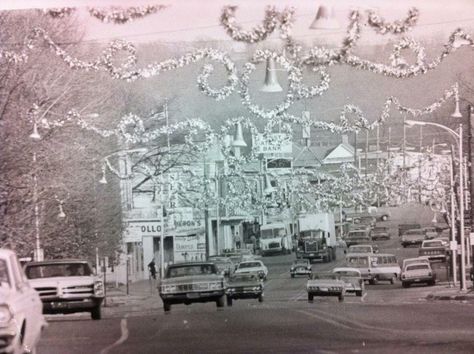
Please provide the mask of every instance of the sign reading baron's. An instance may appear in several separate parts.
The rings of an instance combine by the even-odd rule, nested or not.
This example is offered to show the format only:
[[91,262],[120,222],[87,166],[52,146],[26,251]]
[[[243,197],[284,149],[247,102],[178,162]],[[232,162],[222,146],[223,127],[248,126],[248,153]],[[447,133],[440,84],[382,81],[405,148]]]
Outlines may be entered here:
[[142,242],[142,238],[148,236],[162,237],[162,230],[161,220],[155,220],[152,221],[128,222],[124,236],[124,242]]

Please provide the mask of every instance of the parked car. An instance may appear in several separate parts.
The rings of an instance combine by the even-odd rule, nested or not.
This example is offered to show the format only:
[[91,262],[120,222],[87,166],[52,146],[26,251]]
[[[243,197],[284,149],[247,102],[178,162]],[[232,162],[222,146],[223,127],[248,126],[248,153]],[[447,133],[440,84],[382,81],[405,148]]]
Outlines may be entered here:
[[229,279],[226,290],[227,305],[232,307],[233,300],[240,299],[258,299],[259,302],[263,302],[264,296],[264,285],[262,282],[258,273],[243,273],[232,275]]
[[345,289],[346,293],[355,293],[356,296],[361,296],[365,288],[364,281],[362,278],[360,270],[355,268],[343,267],[338,267],[333,269],[333,273],[338,275],[345,283]]
[[297,259],[295,260],[294,260],[290,268],[290,274],[293,279],[296,275],[310,275],[312,271],[310,260],[306,259]]
[[0,353],[6,353],[19,354],[35,352],[43,329],[47,325],[42,312],[42,302],[37,292],[33,289],[25,275],[18,259],[14,251],[5,249],[0,249]]
[[235,268],[235,266],[229,257],[215,256],[210,256],[208,260],[216,265],[218,269],[223,275],[228,277],[229,276],[234,272]]
[[401,237],[401,243],[404,248],[410,245],[421,245],[423,241],[425,238],[425,234],[422,229],[409,229],[404,232]]
[[433,239],[437,237],[438,237],[439,234],[436,227],[432,226],[428,226],[430,227],[423,227],[422,229],[425,234],[425,239]]
[[372,241],[381,240],[388,240],[391,238],[389,230],[389,228],[384,226],[375,226],[370,232],[370,234]]
[[421,245],[420,249],[418,250],[419,256],[424,256],[431,260],[437,260],[446,261],[447,257],[447,249],[445,245],[442,240],[431,239],[429,240],[424,240]]
[[308,302],[312,302],[315,296],[337,296],[340,302],[344,301],[345,291],[345,282],[340,279],[338,275],[331,272],[321,272],[319,273],[312,273],[310,277],[307,282]]
[[408,223],[406,224],[399,224],[398,227],[398,232],[400,238],[407,230],[417,229],[421,229],[421,225],[417,223]]
[[159,295],[163,302],[163,307],[165,312],[171,311],[171,304],[184,304],[188,305],[194,303],[215,302],[217,307],[223,307],[225,304],[225,292],[224,277],[219,271],[216,265],[211,262],[189,262],[185,263],[180,263],[169,265],[159,287]]
[[418,263],[413,263],[406,266],[402,274],[401,273],[402,286],[406,288],[415,283],[425,283],[429,285],[435,285],[436,275],[433,271],[430,265],[425,262],[420,262]]
[[60,259],[37,262],[30,262],[25,265],[25,272],[31,284],[38,292],[43,303],[43,312],[50,314],[62,313],[64,314],[80,312],[90,312],[93,320],[97,320],[101,319],[101,308],[105,293],[104,284],[102,280],[94,274],[90,265],[86,260],[74,259]]
[[379,249],[377,245],[367,244],[359,244],[355,245],[352,245],[347,248],[346,253],[378,253],[379,251]]
[[411,258],[407,258],[403,260],[401,270],[402,268],[402,272],[405,270],[406,266],[410,264],[423,263],[430,264],[430,262],[428,258],[423,256],[421,257]]
[[239,263],[235,272],[235,274],[253,273],[257,273],[260,277],[261,279],[266,280],[268,275],[268,270],[261,260],[253,260],[251,261],[244,261]]
[[349,231],[345,239],[346,244],[349,248],[351,245],[364,244],[370,243],[371,240],[370,235],[370,231],[364,230],[351,230],[353,231]]

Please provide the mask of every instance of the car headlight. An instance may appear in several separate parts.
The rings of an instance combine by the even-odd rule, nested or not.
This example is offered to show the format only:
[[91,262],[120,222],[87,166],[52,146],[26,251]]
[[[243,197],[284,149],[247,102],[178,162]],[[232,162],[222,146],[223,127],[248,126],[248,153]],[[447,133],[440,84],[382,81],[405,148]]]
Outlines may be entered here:
[[12,318],[13,317],[9,306],[4,304],[5,305],[0,305],[0,324],[7,324]]
[[102,281],[95,281],[94,286],[94,294],[98,296],[104,296],[104,285]]
[[162,285],[161,288],[162,293],[169,293],[176,292],[177,288],[176,285]]
[[223,283],[221,282],[211,282],[213,283],[209,283],[209,290],[218,290],[223,288]]
[[255,286],[257,287],[253,287],[252,290],[255,291],[260,291],[261,289],[261,287],[259,286]]
[[227,288],[227,292],[231,293],[235,292],[235,288]]

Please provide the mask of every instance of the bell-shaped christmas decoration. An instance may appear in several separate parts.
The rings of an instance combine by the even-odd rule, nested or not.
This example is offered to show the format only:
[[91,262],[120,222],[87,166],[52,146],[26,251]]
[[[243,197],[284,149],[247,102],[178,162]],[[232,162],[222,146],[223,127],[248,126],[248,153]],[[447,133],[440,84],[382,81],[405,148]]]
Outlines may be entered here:
[[33,139],[37,140],[41,139],[41,136],[39,135],[36,122],[34,122],[33,128],[33,132],[31,133],[29,137]]
[[276,71],[275,63],[274,59],[270,57],[271,58],[267,58],[266,69],[265,79],[264,84],[260,90],[260,91],[265,92],[280,92],[283,90],[282,88],[278,82]]
[[265,180],[264,191],[264,195],[268,195],[274,192],[275,192],[275,188],[272,186],[270,178],[268,174],[265,174]]
[[335,12],[333,8],[331,10],[331,14],[326,6],[319,6],[316,16],[309,28],[311,29],[326,30],[337,29],[341,27],[335,17]]
[[233,147],[247,147],[247,145],[243,137],[242,127],[239,121],[237,124],[236,122],[236,130],[232,144]]
[[63,205],[62,200],[59,204],[59,209],[58,218],[64,218],[66,217],[66,213],[65,215],[63,208]]

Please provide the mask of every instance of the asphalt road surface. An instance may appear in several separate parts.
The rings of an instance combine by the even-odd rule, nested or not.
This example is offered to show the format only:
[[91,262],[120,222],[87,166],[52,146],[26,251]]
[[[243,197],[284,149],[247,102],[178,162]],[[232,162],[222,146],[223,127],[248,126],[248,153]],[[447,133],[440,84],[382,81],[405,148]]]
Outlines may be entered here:
[[[89,315],[48,316],[49,326],[42,337],[38,350],[39,354],[126,353],[402,353],[474,353],[474,331],[472,319],[474,304],[444,301],[430,302],[425,299],[426,295],[433,291],[433,287],[417,286],[407,289],[402,288],[400,282],[366,286],[367,292],[362,298],[347,294],[343,303],[339,303],[337,298],[316,298],[312,304],[308,303],[305,288],[306,278],[302,276],[292,279],[289,274],[289,266],[295,255],[262,258],[269,268],[269,277],[265,285],[265,299],[262,304],[255,300],[237,300],[232,307],[217,309],[214,303],[185,305],[173,305],[170,313],[166,314],[161,310],[150,313],[131,313],[104,319],[100,321],[91,321]],[[313,270],[331,269],[343,260],[343,252],[339,249],[337,262],[313,264]]]

